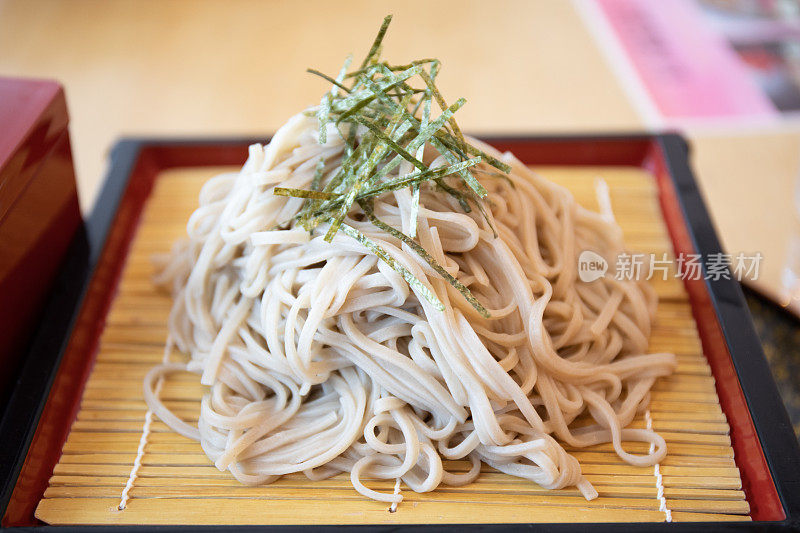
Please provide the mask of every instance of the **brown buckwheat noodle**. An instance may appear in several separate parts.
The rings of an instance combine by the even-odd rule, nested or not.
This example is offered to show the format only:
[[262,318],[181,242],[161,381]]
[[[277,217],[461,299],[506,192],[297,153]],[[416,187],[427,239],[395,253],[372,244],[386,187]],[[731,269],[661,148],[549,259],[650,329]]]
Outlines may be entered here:
[[[418,492],[467,484],[479,477],[481,463],[552,489],[576,485],[588,500],[598,495],[581,473],[580,463],[559,444],[582,447],[610,441],[620,458],[633,465],[654,465],[666,455],[665,440],[653,431],[627,428],[636,414],[646,409],[653,381],[674,371],[674,354],[645,354],[657,299],[647,284],[607,276],[592,282],[578,281],[577,258],[582,250],[593,250],[610,262],[624,250],[620,230],[607,209],[603,215],[581,208],[567,190],[538,176],[513,157],[472,139],[480,148],[512,166],[509,181],[490,175],[489,166],[476,168],[489,192],[486,208],[491,225],[476,210],[465,214],[452,196],[423,185],[418,218],[417,240],[450,274],[467,286],[492,315],[485,319],[413,250],[354,212],[345,222],[371,238],[433,291],[446,308],[442,312],[414,292],[401,276],[355,240],[339,232],[331,243],[324,242],[325,226],[310,234],[299,225],[271,230],[300,211],[304,200],[273,195],[274,186],[307,188],[322,157],[327,178],[336,173],[342,159],[343,141],[332,129],[324,146],[318,143],[318,119],[300,113],[283,126],[267,146],[253,145],[242,171],[215,176],[203,186],[198,207],[188,222],[188,240],[178,245],[160,280],[174,285],[175,301],[169,322],[170,339],[192,358],[187,365],[172,363],[156,366],[145,378],[144,396],[150,409],[176,432],[199,441],[212,462],[245,484],[265,484],[291,472],[304,472],[312,481],[349,471],[354,489],[368,498],[397,504],[403,495],[368,489],[369,479],[401,480],[405,487]],[[159,400],[155,387],[160,377],[185,370],[199,374],[206,387],[197,428],[179,419]],[[390,225],[409,232],[412,193],[400,189],[375,201],[375,214]],[[649,455],[634,455],[624,450],[625,440],[651,443]],[[446,166],[444,159],[428,146],[424,159],[433,167]],[[446,471],[443,460],[467,460],[471,467]],[[412,169],[401,166],[393,172],[399,175]]]

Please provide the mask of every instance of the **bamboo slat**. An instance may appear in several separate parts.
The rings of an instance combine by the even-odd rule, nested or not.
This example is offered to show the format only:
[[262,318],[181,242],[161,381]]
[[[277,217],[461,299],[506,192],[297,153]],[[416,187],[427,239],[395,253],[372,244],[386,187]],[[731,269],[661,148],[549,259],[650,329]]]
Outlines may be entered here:
[[[171,298],[153,287],[152,255],[168,252],[173,242],[184,233],[186,220],[196,204],[199,187],[210,174],[209,169],[179,169],[161,174],[146,209],[103,331],[95,365],[82,396],[81,407],[35,515],[50,524],[301,524],[555,522],[636,522],[665,520],[653,467],[628,466],[617,457],[609,443],[572,451],[600,495],[592,502],[585,501],[574,488],[551,491],[484,466],[477,482],[466,487],[444,487],[423,495],[403,489],[404,500],[395,513],[389,513],[386,504],[366,500],[352,489],[347,474],[312,483],[301,474],[288,475],[269,486],[247,487],[213,467],[198,444],[174,433],[155,417],[126,509],[117,509],[136,457],[147,409],[142,397],[142,378],[161,359]],[[705,358],[682,281],[673,278],[651,280],[661,300],[651,339],[651,351],[673,351],[678,357],[678,371],[654,385],[649,413],[653,427],[667,440],[669,454],[659,466],[665,503],[674,521],[714,521],[749,520],[749,510],[730,443],[728,422],[718,403],[713,376]],[[645,253],[673,253],[660,212],[652,178],[638,168],[540,168],[545,176],[570,188],[583,205],[595,209],[594,178],[600,174],[610,186],[613,206],[630,248]],[[161,396],[166,405],[188,421],[197,420],[202,389],[196,375],[176,374],[165,381]],[[375,489],[391,491],[393,482],[374,480],[366,483]],[[629,453],[646,453],[644,443],[625,443]],[[468,468],[467,462],[451,461],[446,467],[455,472]],[[632,427],[646,427],[644,414],[633,421]]]

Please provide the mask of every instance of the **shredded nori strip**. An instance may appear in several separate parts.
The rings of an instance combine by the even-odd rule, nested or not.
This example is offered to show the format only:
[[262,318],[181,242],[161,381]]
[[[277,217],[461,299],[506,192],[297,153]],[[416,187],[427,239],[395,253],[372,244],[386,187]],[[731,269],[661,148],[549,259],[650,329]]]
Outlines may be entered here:
[[[275,227],[286,227],[294,220],[310,232],[321,224],[330,223],[324,239],[330,242],[339,231],[358,241],[403,277],[413,290],[441,311],[445,307],[434,293],[382,247],[348,222],[348,217],[354,209],[360,209],[372,225],[407,246],[453,287],[485,318],[490,318],[489,313],[466,286],[446,271],[416,240],[420,190],[426,183],[453,197],[465,212],[470,212],[474,204],[494,231],[483,204],[487,192],[473,172],[508,179],[509,166],[468,143],[455,120],[455,113],[466,103],[462,97],[449,106],[435,83],[441,65],[438,59],[427,58],[400,65],[393,65],[380,59],[383,41],[392,18],[390,14],[384,20],[368,52],[356,70],[348,72],[352,59],[349,55],[335,79],[313,68],[307,71],[329,83],[332,87],[323,96],[315,113],[319,123],[319,143],[327,143],[328,125],[332,123],[345,145],[342,163],[329,175],[325,176],[325,160],[319,160],[309,189],[276,187],[273,194],[306,199],[300,212],[290,220]],[[379,219],[372,210],[376,197],[406,188],[411,190],[411,226],[408,235]],[[444,156],[448,165],[432,168],[424,162],[425,146],[430,146]],[[393,177],[389,174],[404,162],[411,165],[412,171]],[[499,171],[490,172],[476,168],[482,161]],[[440,114],[434,118],[431,110],[433,101],[439,106]],[[415,87],[415,80],[423,82]]]

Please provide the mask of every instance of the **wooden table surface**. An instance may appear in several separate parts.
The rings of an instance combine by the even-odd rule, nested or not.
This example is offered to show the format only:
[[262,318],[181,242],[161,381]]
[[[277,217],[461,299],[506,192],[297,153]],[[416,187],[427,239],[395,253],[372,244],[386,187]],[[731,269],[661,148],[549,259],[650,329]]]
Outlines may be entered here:
[[[83,210],[91,207],[105,170],[108,150],[121,135],[263,135],[275,130],[291,115],[318,100],[324,84],[304,72],[308,66],[334,73],[347,53],[364,54],[385,13],[394,12],[395,18],[386,41],[385,55],[397,62],[420,57],[437,57],[444,62],[439,84],[450,100],[463,95],[469,103],[458,113],[463,130],[473,133],[535,133],[633,131],[644,126],[572,2],[558,0],[481,2],[464,0],[391,2],[359,0],[348,2],[202,1],[0,0],[0,75],[56,78],[65,85],[71,116],[71,131]],[[789,238],[800,229],[794,210],[794,188],[800,162],[800,128],[786,127],[761,131],[686,132],[693,144],[693,163],[728,251],[763,252],[762,279],[774,291],[778,290]]]

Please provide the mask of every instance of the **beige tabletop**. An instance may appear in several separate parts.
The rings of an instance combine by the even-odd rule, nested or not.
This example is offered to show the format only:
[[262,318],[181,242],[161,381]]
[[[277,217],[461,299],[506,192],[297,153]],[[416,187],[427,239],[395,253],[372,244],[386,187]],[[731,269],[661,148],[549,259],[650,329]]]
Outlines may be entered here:
[[[357,0],[348,2],[210,1],[0,0],[0,75],[56,78],[65,85],[71,116],[71,132],[83,210],[91,207],[105,169],[108,150],[122,135],[264,135],[277,129],[289,116],[318,100],[323,83],[304,72],[308,66],[335,72],[347,53],[363,54],[385,13],[396,15],[385,45],[385,55],[397,62],[422,57],[436,57],[444,61],[439,85],[450,99],[463,95],[469,103],[458,114],[463,129],[473,133],[540,133],[638,130],[644,125],[572,2],[557,0],[480,2],[415,0],[399,2]],[[786,258],[787,242],[795,231],[794,188],[800,162],[800,128],[785,127],[756,131],[687,132],[692,142],[694,166],[728,251],[764,253],[762,280],[776,293]]]

